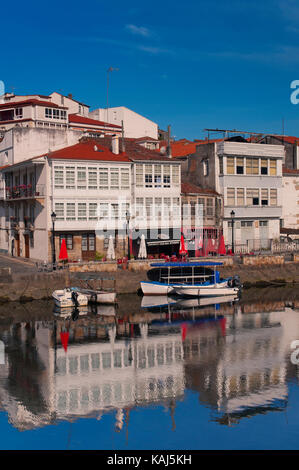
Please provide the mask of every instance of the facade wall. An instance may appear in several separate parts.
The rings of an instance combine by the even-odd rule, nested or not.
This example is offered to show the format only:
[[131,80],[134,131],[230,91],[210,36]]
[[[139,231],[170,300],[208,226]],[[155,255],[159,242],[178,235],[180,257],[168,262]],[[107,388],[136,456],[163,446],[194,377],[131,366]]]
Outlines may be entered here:
[[295,229],[299,229],[299,171],[297,175],[283,175],[282,182],[283,180],[282,191],[282,217],[283,221],[282,223],[283,227]]
[[158,125],[152,121],[129,109],[125,107],[115,107],[113,108],[109,108],[107,114],[107,109],[100,108],[89,113],[91,118],[96,119],[121,126],[123,120],[124,123],[124,137],[137,138],[146,136],[158,139]]

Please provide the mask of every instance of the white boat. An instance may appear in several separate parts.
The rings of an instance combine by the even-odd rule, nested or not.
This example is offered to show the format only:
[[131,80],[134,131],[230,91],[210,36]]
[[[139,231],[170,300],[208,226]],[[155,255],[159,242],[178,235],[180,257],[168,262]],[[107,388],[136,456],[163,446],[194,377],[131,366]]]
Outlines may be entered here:
[[99,290],[95,290],[78,287],[71,287],[70,289],[75,292],[85,295],[88,299],[88,302],[102,304],[115,304],[116,302],[116,292],[111,291]]
[[177,300],[170,297],[164,296],[143,296],[141,304],[141,308],[152,308],[163,307],[171,305],[175,305],[177,302]]
[[165,295],[174,294],[190,296],[210,296],[231,295],[238,294],[241,285],[238,276],[232,277],[225,279],[221,279],[219,271],[215,268],[223,264],[219,262],[180,262],[178,263],[155,263],[151,264],[152,267],[147,274],[149,281],[143,281],[140,283],[142,291],[144,295]]
[[88,303],[88,297],[85,295],[81,293],[75,292],[70,288],[66,288],[62,290],[57,290],[53,292],[52,296],[56,305],[61,308],[75,307],[86,306]]
[[200,284],[189,285],[185,285],[179,286],[174,289],[176,294],[182,296],[202,297],[205,296],[217,297],[220,296],[237,296],[239,291],[239,287],[228,287],[227,285],[223,285],[223,283],[217,283],[213,284],[204,286]]

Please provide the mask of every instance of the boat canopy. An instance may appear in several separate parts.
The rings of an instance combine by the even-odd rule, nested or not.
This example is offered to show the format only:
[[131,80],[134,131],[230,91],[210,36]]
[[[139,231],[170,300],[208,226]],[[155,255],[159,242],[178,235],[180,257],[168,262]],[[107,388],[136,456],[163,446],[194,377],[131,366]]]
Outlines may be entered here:
[[149,266],[156,267],[206,267],[204,266],[209,267],[220,266],[224,264],[220,262],[171,262],[169,263],[153,263]]

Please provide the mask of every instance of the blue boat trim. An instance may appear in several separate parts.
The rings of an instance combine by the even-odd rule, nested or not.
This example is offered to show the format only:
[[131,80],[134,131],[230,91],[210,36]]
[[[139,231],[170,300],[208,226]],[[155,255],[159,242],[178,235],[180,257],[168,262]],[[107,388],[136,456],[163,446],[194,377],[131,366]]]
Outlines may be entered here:
[[224,264],[221,262],[171,262],[169,263],[151,263],[150,266],[155,267],[187,267],[214,266],[221,266]]

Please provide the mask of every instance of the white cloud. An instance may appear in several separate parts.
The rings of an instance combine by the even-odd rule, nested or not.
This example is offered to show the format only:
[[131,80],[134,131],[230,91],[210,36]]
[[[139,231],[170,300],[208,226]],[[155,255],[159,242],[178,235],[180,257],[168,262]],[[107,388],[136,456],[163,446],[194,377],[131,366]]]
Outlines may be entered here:
[[152,34],[148,28],[142,26],[138,26],[131,24],[127,24],[125,27],[126,30],[135,35],[143,36],[144,37],[148,37],[152,35]]

